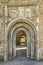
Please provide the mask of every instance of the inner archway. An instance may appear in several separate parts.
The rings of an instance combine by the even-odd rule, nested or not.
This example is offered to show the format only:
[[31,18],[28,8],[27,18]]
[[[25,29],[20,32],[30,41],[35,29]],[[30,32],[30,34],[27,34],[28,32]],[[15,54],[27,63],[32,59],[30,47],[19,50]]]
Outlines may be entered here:
[[23,45],[21,44],[26,45],[26,33],[22,30],[21,30],[17,32],[16,37],[16,45]]
[[26,37],[26,33],[22,30],[21,30],[17,32],[16,37],[16,55],[19,56],[28,56],[26,54],[27,48],[27,44],[26,40],[27,42]]

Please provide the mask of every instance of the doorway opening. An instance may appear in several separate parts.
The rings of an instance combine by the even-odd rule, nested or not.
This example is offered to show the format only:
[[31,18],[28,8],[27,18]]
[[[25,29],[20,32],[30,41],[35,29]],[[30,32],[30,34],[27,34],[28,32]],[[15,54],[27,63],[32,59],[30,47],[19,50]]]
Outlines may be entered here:
[[22,30],[21,30],[17,32],[16,37],[16,55],[19,56],[25,56],[26,58],[27,54],[27,45],[26,41],[27,43],[26,37],[26,33]]

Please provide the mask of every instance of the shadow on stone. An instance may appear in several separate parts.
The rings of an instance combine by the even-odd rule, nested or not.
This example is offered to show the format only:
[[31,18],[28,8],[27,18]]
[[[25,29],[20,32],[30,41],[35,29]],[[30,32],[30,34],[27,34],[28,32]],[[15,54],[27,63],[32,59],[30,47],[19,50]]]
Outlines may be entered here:
[[2,56],[0,56],[0,61],[4,61],[4,57]]

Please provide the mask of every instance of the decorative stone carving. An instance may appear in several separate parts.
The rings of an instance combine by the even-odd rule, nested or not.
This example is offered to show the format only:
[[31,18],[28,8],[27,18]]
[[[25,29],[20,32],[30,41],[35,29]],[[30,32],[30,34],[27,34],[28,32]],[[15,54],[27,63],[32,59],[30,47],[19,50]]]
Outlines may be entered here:
[[16,9],[12,9],[12,18],[16,18],[17,16],[17,14]]
[[26,18],[31,17],[31,11],[28,7],[26,10],[25,17],[28,17]]
[[19,7],[19,18],[25,17],[24,16],[24,8],[23,7]]

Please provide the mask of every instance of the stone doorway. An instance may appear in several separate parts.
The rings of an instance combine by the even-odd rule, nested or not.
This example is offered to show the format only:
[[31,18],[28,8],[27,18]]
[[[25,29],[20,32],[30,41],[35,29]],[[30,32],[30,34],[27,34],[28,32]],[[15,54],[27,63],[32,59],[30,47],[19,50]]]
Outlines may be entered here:
[[20,56],[18,57],[23,56],[25,56],[26,58],[27,54],[27,45],[26,40],[27,42],[26,37],[26,33],[22,30],[21,30],[17,32],[16,37],[16,56]]
[[[17,19],[17,20],[13,20],[13,21],[11,21],[11,23],[8,25],[7,32],[6,34],[7,36],[6,36],[6,40],[5,41],[6,42],[6,45],[5,45],[6,47],[5,47],[5,51],[4,51],[4,60],[10,59],[9,58],[12,59],[12,58],[15,58],[17,56],[17,48],[20,45],[22,46],[18,41],[19,41],[18,39],[19,39],[18,37],[19,34],[21,40],[23,36],[25,36],[26,37],[26,42],[25,43],[26,43],[26,47],[27,47],[26,52],[25,54],[27,54],[25,56],[27,55],[27,57],[29,57],[30,59],[37,59],[37,31],[36,31],[36,28],[35,26],[30,19],[28,20],[28,19]],[[20,33],[22,33],[22,37],[20,36]],[[25,45],[22,45],[25,46]],[[26,34],[24,35],[24,34]],[[21,53],[19,52],[19,53]],[[21,24],[22,23],[22,24]],[[17,40],[18,40],[18,41]],[[17,45],[18,45],[18,46]],[[20,47],[21,48],[21,47]],[[18,56],[19,56],[19,55]]]

